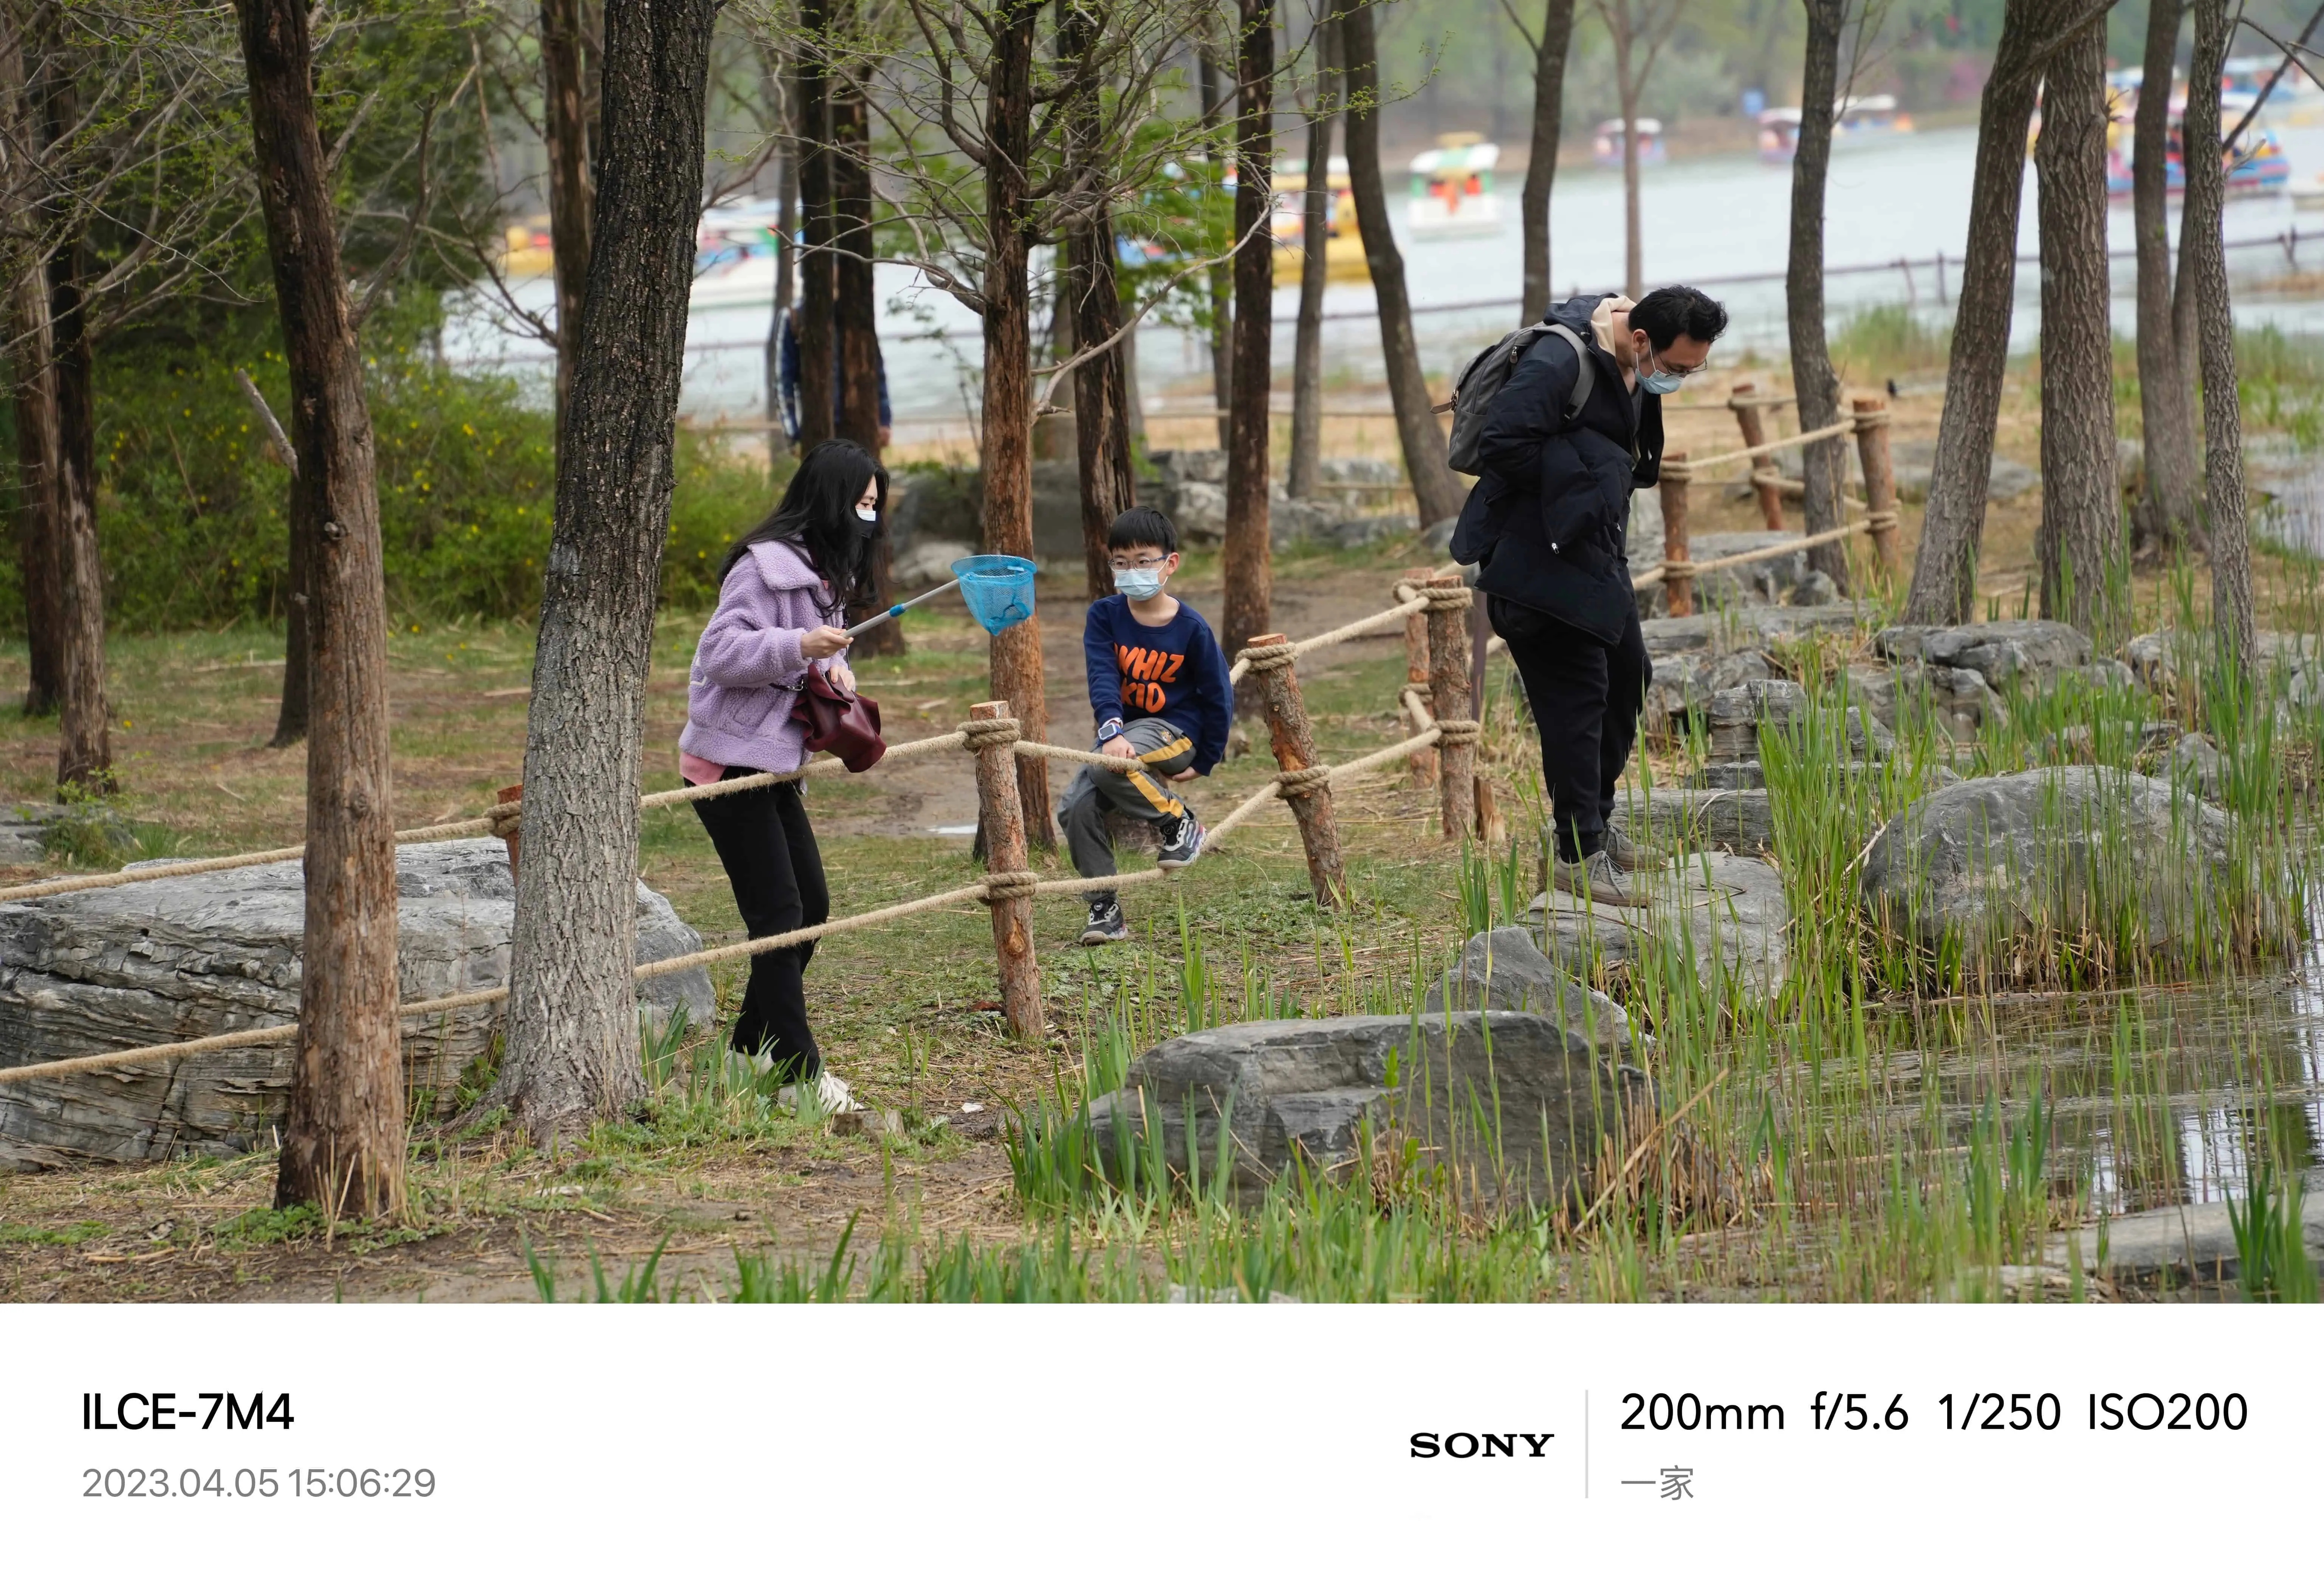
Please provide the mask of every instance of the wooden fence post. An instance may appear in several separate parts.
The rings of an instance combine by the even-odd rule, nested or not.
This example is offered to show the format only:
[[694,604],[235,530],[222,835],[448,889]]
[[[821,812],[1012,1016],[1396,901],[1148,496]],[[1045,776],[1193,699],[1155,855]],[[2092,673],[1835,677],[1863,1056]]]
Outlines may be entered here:
[[1425,588],[1430,652],[1431,710],[1442,735],[1438,747],[1442,832],[1447,838],[1471,836],[1474,830],[1473,756],[1480,725],[1471,718],[1470,689],[1470,644],[1469,609],[1474,595],[1457,574],[1434,576]]
[[[1409,604],[1413,609],[1405,625],[1406,668],[1406,690],[1425,693],[1431,678],[1425,597],[1417,597]],[[1434,787],[1439,777],[1435,752],[1423,749],[1408,757],[1411,785],[1420,788]],[[1406,570],[1401,579],[1421,588],[1434,576],[1434,570],[1424,568]],[[1414,737],[1421,729],[1399,698],[1398,708],[1403,716],[1406,737]]]
[[1328,768],[1319,765],[1311,727],[1299,690],[1288,636],[1268,633],[1254,639],[1243,652],[1266,701],[1272,748],[1279,767],[1280,794],[1290,806],[1300,828],[1314,896],[1319,906],[1337,906],[1344,900],[1346,885],[1331,794]]
[[[524,784],[519,783],[499,789],[496,797],[496,811],[494,815],[496,832],[506,844],[512,879],[516,879],[520,849],[521,805]],[[516,806],[515,811],[498,811],[497,806]]]
[[[1781,488],[1775,483],[1781,472],[1775,468],[1772,456],[1750,460],[1751,477],[1766,528],[1771,532],[1785,531]],[[1755,384],[1748,380],[1734,384],[1729,403],[1737,416],[1740,434],[1746,448],[1757,448],[1767,441],[1760,407],[1754,399]]]
[[1037,881],[1029,870],[1027,834],[1012,748],[1019,732],[1006,701],[988,701],[972,706],[969,741],[976,755],[976,774],[987,861],[987,903],[991,909],[1004,1015],[1013,1035],[1034,1042],[1047,1037],[1038,962],[1030,933],[1032,902],[1028,888]]
[[1695,568],[1691,559],[1689,523],[1691,469],[1684,451],[1665,454],[1661,464],[1658,488],[1665,525],[1664,560],[1665,602],[1668,614],[1673,616],[1691,616],[1694,610],[1692,586]]
[[1900,567],[1900,551],[1896,538],[1898,509],[1889,438],[1890,415],[1886,399],[1879,396],[1857,396],[1852,401],[1860,465],[1864,477],[1868,511],[1867,528],[1874,545],[1880,571],[1885,576],[1893,576]]

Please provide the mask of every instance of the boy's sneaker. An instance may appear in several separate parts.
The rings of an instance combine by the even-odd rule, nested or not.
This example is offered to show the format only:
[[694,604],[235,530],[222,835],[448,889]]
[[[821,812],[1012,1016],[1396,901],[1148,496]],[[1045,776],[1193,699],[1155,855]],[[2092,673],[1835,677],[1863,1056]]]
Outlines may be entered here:
[[1079,939],[1080,945],[1093,946],[1129,940],[1130,933],[1118,900],[1111,896],[1093,900],[1090,903],[1087,923]]
[[1163,842],[1157,856],[1157,864],[1163,869],[1183,868],[1195,861],[1204,845],[1205,833],[1199,820],[1189,812],[1180,816],[1176,829]]

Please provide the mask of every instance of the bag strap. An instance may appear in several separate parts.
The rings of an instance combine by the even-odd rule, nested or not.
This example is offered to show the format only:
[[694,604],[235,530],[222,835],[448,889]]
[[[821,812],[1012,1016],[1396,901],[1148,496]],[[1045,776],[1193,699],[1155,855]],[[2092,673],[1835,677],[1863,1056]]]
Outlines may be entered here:
[[1595,368],[1589,346],[1576,331],[1563,322],[1551,322],[1546,325],[1548,331],[1563,338],[1572,346],[1576,353],[1578,366],[1573,388],[1564,412],[1568,423],[1576,420],[1594,388]]

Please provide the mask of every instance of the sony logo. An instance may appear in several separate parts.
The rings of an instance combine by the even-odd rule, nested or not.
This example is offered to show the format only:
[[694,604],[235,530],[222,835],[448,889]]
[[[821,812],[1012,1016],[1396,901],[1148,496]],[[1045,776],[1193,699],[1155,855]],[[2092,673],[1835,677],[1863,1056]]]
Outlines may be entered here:
[[1410,1435],[1409,1452],[1412,1459],[1433,1459],[1440,1456],[1458,1459],[1497,1457],[1519,1458],[1519,1441],[1526,1446],[1526,1458],[1544,1459],[1545,1443],[1556,1436],[1552,1432],[1489,1432],[1455,1431],[1443,1434],[1434,1431],[1416,1431]]

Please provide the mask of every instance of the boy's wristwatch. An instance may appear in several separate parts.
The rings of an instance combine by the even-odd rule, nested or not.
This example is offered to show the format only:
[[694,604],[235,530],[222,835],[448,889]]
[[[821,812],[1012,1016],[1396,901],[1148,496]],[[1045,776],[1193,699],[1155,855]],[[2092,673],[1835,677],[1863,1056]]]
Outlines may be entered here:
[[1125,727],[1120,718],[1112,718],[1099,726],[1095,736],[1097,743],[1102,746],[1122,733]]

